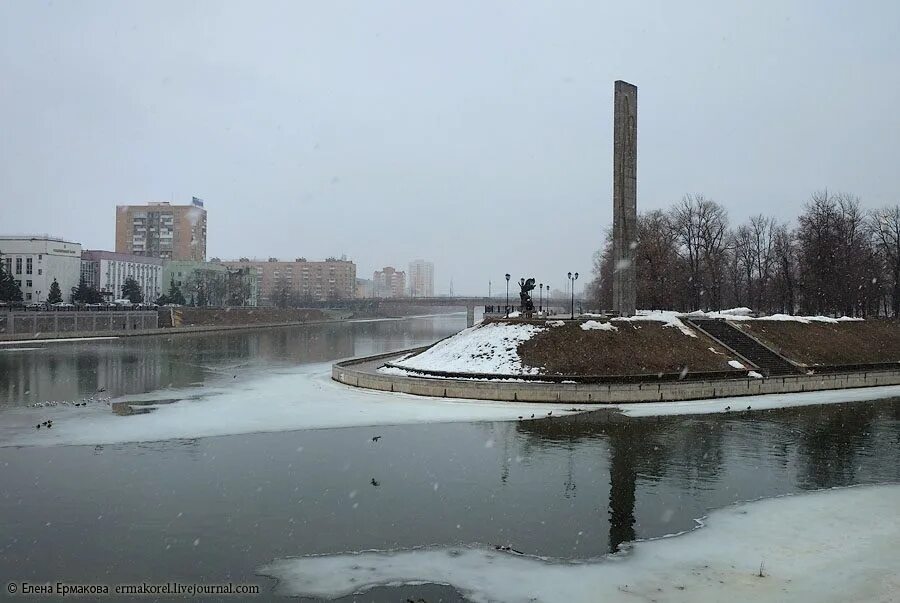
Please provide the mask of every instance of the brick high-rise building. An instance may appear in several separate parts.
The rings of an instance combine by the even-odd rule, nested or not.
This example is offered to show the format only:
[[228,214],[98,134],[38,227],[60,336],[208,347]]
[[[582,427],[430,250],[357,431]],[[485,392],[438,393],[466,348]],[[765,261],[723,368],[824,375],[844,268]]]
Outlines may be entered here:
[[373,277],[374,293],[375,297],[403,297],[406,292],[406,274],[402,271],[398,271],[392,267],[388,266],[379,271],[375,271]]
[[409,262],[408,272],[409,290],[410,297],[434,297],[434,264],[420,259]]
[[259,279],[260,303],[271,306],[280,305],[301,305],[305,302],[339,299],[353,299],[356,295],[356,267],[353,262],[345,259],[328,258],[324,261],[308,261],[304,258],[298,258],[293,261],[281,261],[276,258],[265,260],[256,260],[243,258],[239,260],[223,261],[222,264],[230,268],[249,268],[255,272]]
[[167,202],[152,202],[145,205],[117,205],[116,224],[116,252],[171,260],[206,261],[207,214],[200,199],[194,198],[190,205],[172,205]]

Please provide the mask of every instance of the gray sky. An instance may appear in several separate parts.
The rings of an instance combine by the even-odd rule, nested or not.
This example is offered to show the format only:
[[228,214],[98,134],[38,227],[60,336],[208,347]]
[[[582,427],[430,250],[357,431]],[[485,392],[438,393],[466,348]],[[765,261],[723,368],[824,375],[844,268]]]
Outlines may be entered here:
[[209,212],[208,255],[225,258],[347,255],[357,263],[359,276],[421,257],[434,261],[437,292],[446,292],[453,277],[455,293],[485,294],[489,278],[498,292],[503,273],[532,276],[562,288],[567,270],[586,274],[611,217],[612,92],[614,79],[624,79],[639,86],[638,210],[667,206],[687,192],[703,193],[728,207],[734,223],[760,211],[791,220],[812,191],[826,187],[856,193],[868,207],[900,202],[897,146],[900,141],[900,2],[618,2],[244,2],[40,2],[8,0],[0,4],[0,232],[60,234],[92,248],[113,248],[115,204],[204,198]]

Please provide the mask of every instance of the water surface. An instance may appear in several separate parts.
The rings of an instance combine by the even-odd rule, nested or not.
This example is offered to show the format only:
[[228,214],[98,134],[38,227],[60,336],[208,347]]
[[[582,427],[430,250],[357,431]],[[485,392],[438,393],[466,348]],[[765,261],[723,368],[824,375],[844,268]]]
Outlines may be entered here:
[[[887,400],[724,415],[628,419],[607,411],[535,421],[408,425],[285,432],[96,446],[0,448],[0,573],[12,580],[113,583],[146,581],[247,582],[261,585],[264,599],[271,597],[272,581],[255,573],[260,566],[281,557],[363,550],[474,543],[511,545],[524,553],[571,559],[600,557],[629,541],[688,530],[709,510],[737,502],[808,490],[867,483],[900,482],[900,400]],[[7,407],[51,399],[75,399],[104,389],[111,395],[145,393],[164,388],[203,387],[260,372],[415,346],[440,338],[464,327],[464,315],[431,318],[40,346],[38,350],[0,351],[0,403]],[[450,587],[377,588],[350,601],[459,600]]]

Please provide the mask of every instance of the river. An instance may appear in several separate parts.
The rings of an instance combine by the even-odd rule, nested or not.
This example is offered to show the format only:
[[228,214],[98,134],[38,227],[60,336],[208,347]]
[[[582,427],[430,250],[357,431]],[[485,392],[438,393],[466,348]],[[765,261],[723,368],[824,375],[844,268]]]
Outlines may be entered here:
[[[193,426],[179,425],[178,438],[139,442],[108,435],[109,421],[138,422],[139,416],[116,417],[95,400],[79,419],[79,445],[40,445],[41,430],[25,432],[22,424],[40,413],[30,405],[46,401],[146,397],[150,416],[168,403],[190,405],[183,392],[223,391],[257,379],[305,377],[272,393],[255,386],[228,403],[252,407],[274,399],[299,405],[327,394],[333,408],[359,394],[327,380],[330,361],[423,345],[464,328],[465,315],[442,316],[205,334],[58,343],[17,344],[0,348],[0,524],[0,573],[9,580],[108,584],[149,582],[242,583],[259,585],[262,599],[271,597],[276,581],[257,573],[261,566],[284,557],[461,544],[508,545],[527,554],[582,560],[605,555],[624,543],[690,530],[709,511],[738,502],[836,486],[900,482],[900,403],[897,399],[718,415],[630,418],[608,411],[525,421],[430,421],[423,417],[405,424],[302,429],[267,424],[256,432],[249,421],[236,434],[204,437],[204,422],[228,425],[227,410],[187,416],[196,423],[197,437],[186,437]],[[463,600],[450,586],[378,587],[346,601]],[[393,404],[389,395],[369,393],[366,404]],[[60,414],[58,436],[70,415]]]

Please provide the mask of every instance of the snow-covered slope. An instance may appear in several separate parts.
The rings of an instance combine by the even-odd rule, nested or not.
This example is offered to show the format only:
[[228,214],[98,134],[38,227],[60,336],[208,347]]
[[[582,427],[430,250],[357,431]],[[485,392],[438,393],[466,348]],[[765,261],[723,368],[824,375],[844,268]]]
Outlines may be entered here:
[[517,352],[518,345],[546,328],[529,324],[503,323],[489,323],[469,328],[436,344],[424,352],[394,363],[398,366],[415,370],[444,371],[464,373],[537,374],[538,368],[524,369]]

